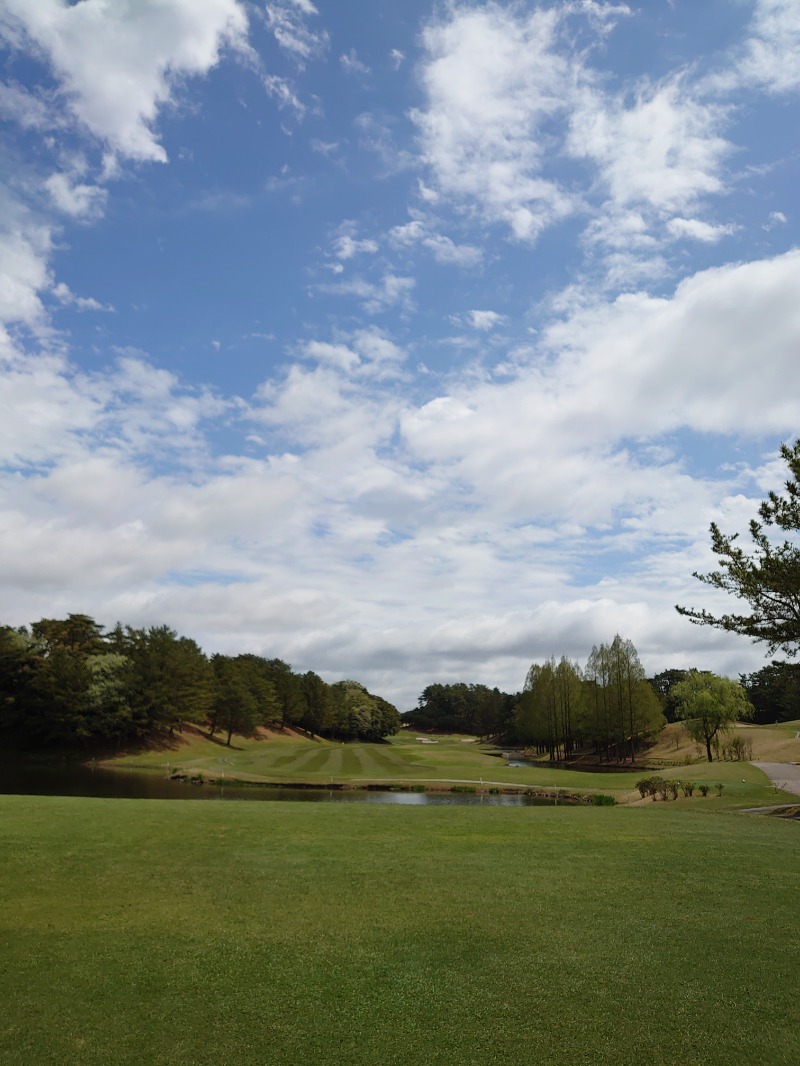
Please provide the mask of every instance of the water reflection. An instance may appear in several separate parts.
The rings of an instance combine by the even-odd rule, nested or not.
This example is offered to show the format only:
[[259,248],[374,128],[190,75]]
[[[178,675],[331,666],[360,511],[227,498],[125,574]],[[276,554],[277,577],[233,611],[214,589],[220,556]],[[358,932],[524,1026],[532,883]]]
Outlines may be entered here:
[[198,785],[172,780],[157,773],[141,771],[121,771],[83,766],[60,766],[0,765],[0,794],[49,795],[147,799],[281,801],[387,804],[415,806],[495,806],[512,807],[552,805],[553,799],[519,794],[401,792],[358,789],[341,790],[310,788],[268,787],[241,787],[225,785]]

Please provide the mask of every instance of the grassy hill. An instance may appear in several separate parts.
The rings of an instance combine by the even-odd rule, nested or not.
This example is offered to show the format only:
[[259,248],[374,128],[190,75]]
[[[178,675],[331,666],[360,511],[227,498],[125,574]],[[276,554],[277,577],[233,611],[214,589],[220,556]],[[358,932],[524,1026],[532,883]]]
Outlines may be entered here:
[[[757,761],[800,762],[800,720],[772,725],[755,726],[744,723],[736,724],[728,738],[739,735],[751,741],[753,746],[753,759]],[[674,764],[684,764],[689,760],[705,757],[700,748],[688,736],[681,722],[665,726],[655,743],[646,753],[649,760]]]

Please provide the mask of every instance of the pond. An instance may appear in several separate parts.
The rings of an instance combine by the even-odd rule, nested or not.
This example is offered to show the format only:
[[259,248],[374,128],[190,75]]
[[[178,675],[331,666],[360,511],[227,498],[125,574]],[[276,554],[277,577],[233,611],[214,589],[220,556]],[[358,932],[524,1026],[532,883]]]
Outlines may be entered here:
[[569,770],[579,772],[604,773],[639,772],[648,772],[647,768],[628,764],[595,764],[560,762],[550,763],[537,760],[527,759],[516,751],[505,751],[496,756],[504,759],[507,767],[512,768],[530,767],[544,769]]
[[[216,785],[208,784],[198,785],[168,778],[157,772],[141,771],[124,771],[81,765],[18,765],[0,764],[0,794],[80,796],[110,798],[195,800],[290,801],[389,804],[415,806],[495,806],[512,807],[554,805],[553,797],[501,794],[448,792],[432,793],[366,789],[344,789]],[[559,804],[568,802],[561,797]]]

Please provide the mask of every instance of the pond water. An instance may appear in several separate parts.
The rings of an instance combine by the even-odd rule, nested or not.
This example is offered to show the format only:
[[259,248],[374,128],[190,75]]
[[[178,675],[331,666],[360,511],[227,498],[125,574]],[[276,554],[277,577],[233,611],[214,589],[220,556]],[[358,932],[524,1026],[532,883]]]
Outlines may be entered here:
[[554,799],[520,794],[435,793],[405,792],[386,790],[307,788],[212,785],[198,785],[170,779],[156,772],[112,770],[105,768],[76,765],[52,766],[2,764],[0,768],[0,794],[81,796],[111,798],[194,800],[290,801],[388,804],[422,806],[498,806],[511,807],[553,805]]
[[581,771],[595,773],[647,772],[647,768],[632,766],[628,764],[615,765],[597,764],[586,765],[567,762],[551,763],[528,759],[515,752],[504,752],[497,756],[504,759],[508,768],[532,767],[542,769],[551,769]]

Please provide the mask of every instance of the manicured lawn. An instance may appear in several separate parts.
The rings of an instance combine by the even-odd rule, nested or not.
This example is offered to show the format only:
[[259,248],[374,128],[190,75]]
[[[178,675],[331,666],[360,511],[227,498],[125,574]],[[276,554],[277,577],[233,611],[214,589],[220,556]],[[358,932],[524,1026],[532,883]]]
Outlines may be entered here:
[[[259,740],[236,738],[232,749],[191,734],[188,742],[173,752],[149,752],[114,760],[111,766],[156,769],[164,773],[177,767],[191,773],[275,782],[434,784],[448,782],[465,782],[567,790],[573,792],[596,791],[612,794],[621,802],[639,798],[634,786],[643,773],[626,771],[603,773],[553,769],[544,764],[533,767],[506,767],[505,760],[487,752],[497,750],[460,736],[439,736],[434,743],[420,743],[414,734],[404,732],[385,744],[340,743],[282,736]],[[753,806],[792,801],[793,797],[774,792],[763,772],[743,763],[698,763],[688,766],[679,765],[658,771],[664,776],[726,785],[721,800],[715,795],[703,801],[698,796],[678,803],[724,806]]]
[[231,1063],[259,1066],[486,1064],[795,1064],[800,1061],[800,937],[797,920],[800,879],[800,825],[663,803],[644,808],[426,808],[253,803],[205,803],[1,796],[0,801],[0,1003],[0,1063],[148,1064]]

